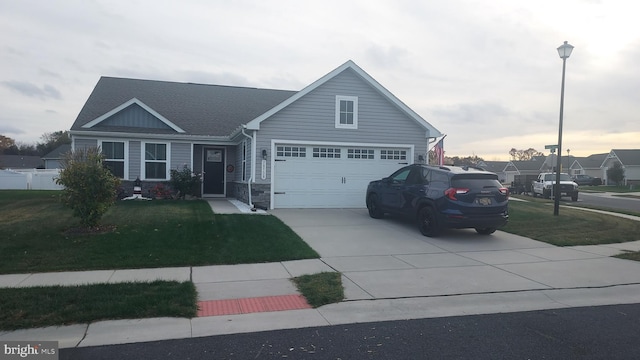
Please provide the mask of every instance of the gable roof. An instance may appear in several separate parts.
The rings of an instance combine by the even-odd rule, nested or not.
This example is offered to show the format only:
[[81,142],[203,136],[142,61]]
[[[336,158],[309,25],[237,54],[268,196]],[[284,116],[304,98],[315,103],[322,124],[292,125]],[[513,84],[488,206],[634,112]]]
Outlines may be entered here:
[[612,149],[608,157],[612,157],[614,156],[618,158],[622,165],[627,166],[640,166],[640,149]]
[[187,83],[108,77],[101,77],[79,114],[71,128],[72,131],[140,132],[139,128],[105,126],[104,120],[118,112],[132,106],[137,105],[148,111],[171,128],[170,129],[150,128],[142,129],[147,133],[170,133],[187,135],[228,136],[236,129],[262,114],[296,93],[295,91],[264,89],[255,88]]
[[530,170],[530,171],[543,169],[542,168],[545,163],[544,161],[541,161],[533,159],[534,160],[520,161],[510,161],[510,165],[511,163],[517,170],[521,171],[525,171]]
[[267,119],[276,113],[312,91],[344,71],[353,71],[361,78],[386,98],[410,118],[415,121],[421,126],[425,128],[428,137],[438,137],[443,135],[438,130],[412,110],[374,79],[352,61],[350,60],[340,66],[287,99],[273,108],[257,117],[247,124],[247,129],[259,130],[261,122]]
[[478,163],[478,166],[484,169],[485,170],[496,173],[503,172],[504,172],[507,167],[509,163],[508,161],[482,161]]
[[64,155],[65,154],[71,151],[71,144],[62,144],[47,154],[42,157],[43,160],[56,159],[61,159]]
[[606,158],[608,154],[604,153],[602,154],[593,154],[586,157],[576,157],[576,161],[582,168],[587,169],[595,169],[600,168],[603,162]]

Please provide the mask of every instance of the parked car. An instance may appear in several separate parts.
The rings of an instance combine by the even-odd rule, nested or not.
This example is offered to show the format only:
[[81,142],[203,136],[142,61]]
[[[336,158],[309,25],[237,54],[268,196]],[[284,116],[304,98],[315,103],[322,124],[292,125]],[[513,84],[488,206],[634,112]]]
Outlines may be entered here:
[[415,220],[422,234],[431,237],[436,236],[445,228],[474,228],[480,234],[491,234],[508,222],[508,204],[509,192],[498,180],[498,176],[494,173],[470,167],[444,166],[432,166],[415,164],[401,168],[388,177],[371,182],[368,186],[366,194],[366,204],[371,218],[381,218],[387,213],[401,215]]
[[602,180],[603,179],[590,176],[590,175],[583,174],[581,175],[576,175],[573,177],[573,181],[579,185],[582,186],[593,186],[602,185]]

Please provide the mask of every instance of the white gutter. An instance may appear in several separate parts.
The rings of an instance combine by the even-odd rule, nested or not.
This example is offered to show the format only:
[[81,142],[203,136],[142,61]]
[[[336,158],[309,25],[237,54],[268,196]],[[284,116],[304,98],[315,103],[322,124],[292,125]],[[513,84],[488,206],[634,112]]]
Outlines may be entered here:
[[[253,177],[254,171],[251,171],[251,174],[248,183],[247,182],[248,188],[248,193],[249,205],[251,209],[251,211],[256,211],[256,209],[253,203],[252,204],[251,188],[251,184],[253,181]],[[252,148],[252,150],[254,146],[254,142],[252,137],[245,133],[246,125],[243,125],[241,131],[242,134],[246,137],[251,140]],[[251,155],[255,158],[255,155],[253,151]],[[253,168],[254,161],[251,162]]]

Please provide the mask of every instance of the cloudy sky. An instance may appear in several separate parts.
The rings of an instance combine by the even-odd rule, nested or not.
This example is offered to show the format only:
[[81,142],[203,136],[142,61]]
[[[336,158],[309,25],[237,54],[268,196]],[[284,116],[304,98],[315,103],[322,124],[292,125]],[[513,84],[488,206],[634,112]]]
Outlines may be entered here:
[[607,152],[613,148],[640,149],[640,28],[637,17],[640,6],[629,0],[549,0],[527,1],[499,0],[450,0],[446,1],[372,0],[269,0],[195,0],[167,1],[159,0],[0,0],[0,133],[23,143],[35,143],[43,133],[69,129],[100,76],[109,76],[294,90],[299,90],[351,59],[446,136],[445,149],[448,156],[478,155],[488,160],[508,160],[510,148],[544,150],[544,145],[557,143],[562,63],[555,49],[566,40],[576,48],[567,62],[563,146],[576,156]]

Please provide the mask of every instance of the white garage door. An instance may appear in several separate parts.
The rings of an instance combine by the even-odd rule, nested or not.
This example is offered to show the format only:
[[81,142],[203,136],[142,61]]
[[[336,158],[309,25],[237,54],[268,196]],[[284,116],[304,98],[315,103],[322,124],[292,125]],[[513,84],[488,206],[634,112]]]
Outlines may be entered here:
[[274,208],[360,208],[365,207],[365,197],[367,185],[370,181],[386,177],[401,167],[407,165],[412,154],[410,147],[403,148],[357,147],[302,145],[277,144],[275,153],[274,176],[273,184],[274,188]]

